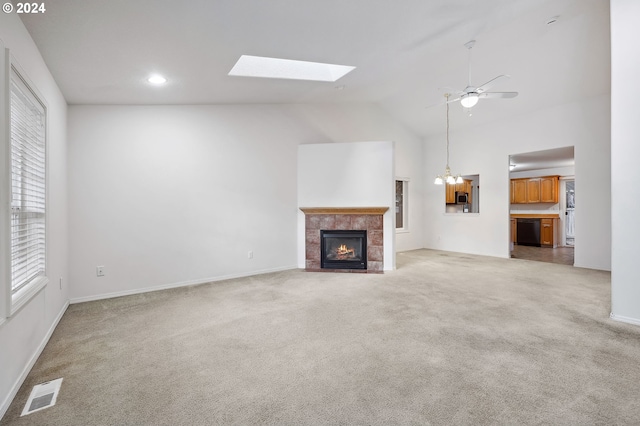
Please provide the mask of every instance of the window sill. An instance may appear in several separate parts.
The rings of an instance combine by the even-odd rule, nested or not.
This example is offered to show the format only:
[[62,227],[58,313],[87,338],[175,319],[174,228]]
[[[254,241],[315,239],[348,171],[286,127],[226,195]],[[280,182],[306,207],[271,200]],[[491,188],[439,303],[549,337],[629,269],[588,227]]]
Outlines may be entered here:
[[396,229],[396,234],[407,233],[411,232],[408,230],[410,229]]
[[13,316],[48,284],[49,280],[47,277],[39,277],[31,283],[17,292],[11,296],[11,304],[10,309],[9,316]]
[[444,216],[463,216],[467,217],[470,216],[475,217],[479,217],[480,215],[480,213],[469,213],[457,212],[455,213],[443,213]]

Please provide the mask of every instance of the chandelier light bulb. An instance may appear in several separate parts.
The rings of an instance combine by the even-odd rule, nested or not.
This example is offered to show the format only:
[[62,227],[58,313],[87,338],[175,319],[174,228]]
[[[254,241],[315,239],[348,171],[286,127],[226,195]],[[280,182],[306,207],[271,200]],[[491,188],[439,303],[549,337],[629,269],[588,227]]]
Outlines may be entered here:
[[442,178],[441,176],[437,176],[435,179],[434,184],[441,185],[444,183]]

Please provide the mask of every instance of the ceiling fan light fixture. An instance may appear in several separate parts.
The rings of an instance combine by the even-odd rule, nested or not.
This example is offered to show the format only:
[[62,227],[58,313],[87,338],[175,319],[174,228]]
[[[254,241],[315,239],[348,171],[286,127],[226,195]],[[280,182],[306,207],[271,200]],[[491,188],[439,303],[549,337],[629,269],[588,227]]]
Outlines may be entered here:
[[167,81],[168,80],[164,77],[158,74],[153,74],[155,75],[152,75],[146,80],[150,83],[156,85],[161,85],[166,83]]
[[462,95],[460,102],[462,106],[466,108],[470,108],[474,106],[478,103],[479,97],[477,93],[470,93]]

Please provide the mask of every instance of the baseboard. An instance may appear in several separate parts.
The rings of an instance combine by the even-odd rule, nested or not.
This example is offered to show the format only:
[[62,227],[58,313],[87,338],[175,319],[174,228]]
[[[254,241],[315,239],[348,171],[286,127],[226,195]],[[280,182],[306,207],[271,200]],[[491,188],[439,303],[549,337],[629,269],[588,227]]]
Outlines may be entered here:
[[622,316],[616,315],[612,313],[611,312],[610,317],[610,318],[616,321],[617,321],[640,326],[640,319],[633,318]]
[[62,308],[38,347],[29,361],[16,381],[10,392],[0,406],[0,419],[3,418],[20,388],[50,339],[58,324],[69,306],[69,301],[67,301]]
[[241,278],[269,273],[295,269],[299,269],[297,265],[295,266],[288,266],[262,270],[254,271],[248,273],[232,274],[217,277],[180,282],[151,287],[123,291],[75,298],[70,299],[70,303],[73,304],[108,299],[118,297],[164,290],[182,287],[186,286],[197,285],[220,281],[238,278]]

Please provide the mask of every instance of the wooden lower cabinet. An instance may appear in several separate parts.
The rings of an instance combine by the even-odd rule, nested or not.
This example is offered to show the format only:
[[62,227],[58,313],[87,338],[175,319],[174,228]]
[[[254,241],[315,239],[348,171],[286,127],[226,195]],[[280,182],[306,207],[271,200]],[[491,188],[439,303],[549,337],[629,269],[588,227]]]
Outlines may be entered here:
[[554,228],[553,219],[541,219],[541,232],[540,230],[541,238],[541,246],[552,247],[554,246]]

